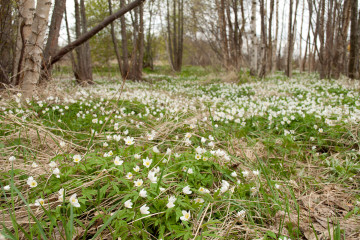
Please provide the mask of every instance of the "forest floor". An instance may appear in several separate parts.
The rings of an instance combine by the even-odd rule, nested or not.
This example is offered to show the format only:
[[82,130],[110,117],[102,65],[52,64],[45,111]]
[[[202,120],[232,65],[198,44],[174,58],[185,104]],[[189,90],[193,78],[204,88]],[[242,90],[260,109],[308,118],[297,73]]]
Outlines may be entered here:
[[20,104],[20,96],[8,91],[1,92],[0,110],[0,232],[8,239],[272,239],[355,239],[360,239],[360,114],[359,83],[346,80],[319,80],[315,75],[297,74],[290,80],[279,73],[262,80],[216,74],[190,68],[177,75],[148,71],[144,82],[127,82],[123,86],[116,76],[96,77],[96,85],[82,88],[75,85],[68,75],[58,74],[53,85],[43,90],[40,96],[27,103]]

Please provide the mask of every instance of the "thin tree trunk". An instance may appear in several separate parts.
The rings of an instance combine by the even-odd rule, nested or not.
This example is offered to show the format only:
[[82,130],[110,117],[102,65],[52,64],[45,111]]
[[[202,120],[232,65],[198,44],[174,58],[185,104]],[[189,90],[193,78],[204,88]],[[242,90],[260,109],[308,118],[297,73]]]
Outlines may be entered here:
[[150,67],[153,71],[154,66],[153,64],[153,60],[152,41],[152,26],[153,8],[153,3],[151,0],[149,3],[149,23],[148,27],[146,44],[145,48],[144,67]]
[[220,36],[222,49],[223,61],[223,65],[227,68],[229,64],[228,52],[228,48],[227,31],[226,33],[227,26],[225,16],[225,4],[224,0],[220,0],[217,7],[218,9],[219,24],[220,32]]
[[272,71],[273,67],[272,68],[273,62],[273,47],[272,30],[273,15],[274,9],[274,0],[270,0],[270,12],[269,19],[268,36],[268,66],[270,71]]
[[[78,73],[74,70],[78,68],[76,65],[76,64],[73,52],[71,50],[69,53],[71,62],[74,75],[75,79],[79,78],[75,75]],[[69,27],[67,15],[67,11],[65,7],[65,23],[67,35],[68,44],[70,44],[71,43],[71,39]]]
[[310,41],[310,27],[308,30],[307,39],[305,43],[306,43],[305,51],[303,61],[302,60],[301,65],[300,67],[301,71],[305,71],[306,64],[308,51],[308,45],[310,44],[308,44]]
[[356,78],[359,79],[360,79],[360,74],[359,69],[360,71],[359,61],[360,63],[359,57],[360,53],[359,52],[360,40],[359,42],[360,38],[360,26],[359,28],[360,20],[360,10],[358,13],[358,20],[357,37],[358,42],[357,47],[357,51],[355,51],[355,66]]
[[242,60],[242,51],[243,41],[243,37],[242,37],[245,31],[246,20],[245,15],[243,0],[240,0],[240,4],[242,20],[242,24],[239,36],[239,55]]
[[130,70],[129,74],[127,78],[131,80],[138,80],[137,77],[138,66],[139,62],[138,61],[139,46],[140,41],[139,36],[139,8],[135,8],[133,14],[134,12],[134,18],[132,19],[133,29],[133,44],[132,61],[130,66]]
[[320,70],[320,79],[324,79],[326,76],[326,72],[325,65],[326,67],[325,50],[325,6],[325,0],[321,0],[318,14],[320,14],[319,31],[320,50],[319,54]]
[[172,41],[173,39],[173,50],[174,50],[173,54],[174,60],[173,58],[174,65],[174,69],[175,71],[179,71],[178,68],[177,56],[178,54],[178,46],[177,42],[178,38],[177,23],[177,19],[176,2],[178,1],[174,0],[173,1],[173,36]]
[[279,20],[279,0],[276,0],[276,24],[275,37],[273,50],[272,57],[272,66],[271,70],[272,74],[276,69],[277,65],[276,55],[278,42],[278,38]]
[[[66,6],[66,0],[55,0],[55,4],[51,20],[48,37],[47,43],[44,52],[44,57],[43,64],[47,64],[50,60],[56,53],[58,46],[58,42],[61,24]],[[50,78],[51,69],[43,69],[42,75],[40,79],[40,83],[43,83]]]
[[3,87],[2,84],[10,84],[10,78],[13,68],[13,60],[12,47],[14,44],[12,39],[13,35],[12,26],[12,14],[13,6],[11,1],[6,1],[0,4],[0,89]]
[[137,76],[137,80],[141,80],[142,78],[143,63],[144,57],[144,7],[142,3],[139,8],[139,18],[140,16],[139,23],[139,45],[139,54],[138,63]]
[[[85,79],[85,77],[83,72],[84,66],[83,68],[84,62],[81,57],[83,53],[84,44],[75,49],[76,54],[76,58],[77,64],[75,65],[77,69],[73,69],[74,73],[74,74],[76,77],[77,82],[80,83],[81,81],[81,79]],[[78,0],[74,0],[75,12],[75,29],[76,39],[78,39],[81,35],[81,21],[80,8]]]
[[167,33],[168,41],[167,46],[168,44],[168,50],[169,54],[170,64],[173,70],[174,71],[175,71],[174,66],[173,53],[172,40],[171,36],[172,36],[171,32],[170,17],[170,13],[169,0],[167,0]]
[[260,1],[260,5],[261,25],[261,64],[259,77],[263,78],[266,76],[267,62],[267,37],[266,32],[267,34],[266,23],[267,22],[265,19],[267,15],[265,8],[265,4],[264,0],[262,0]]
[[258,66],[257,68],[258,63],[257,61],[258,57],[257,48],[258,48],[257,44],[256,27],[256,12],[257,0],[252,0],[252,6],[251,11],[252,9],[251,24],[251,42],[252,48],[250,51],[251,59],[250,70],[250,74],[253,76],[257,76],[258,74]]
[[293,41],[292,26],[293,8],[293,0],[290,0],[289,10],[289,14],[288,31],[288,52],[287,61],[286,74],[288,77],[292,77],[292,54],[293,50],[292,49]]
[[233,28],[232,17],[230,9],[230,2],[227,2],[225,5],[227,19],[228,31],[229,31],[228,35],[228,48],[226,54],[226,55],[228,59],[228,67],[235,67],[236,65],[236,54],[234,34],[235,30]]
[[25,46],[24,74],[21,74],[20,82],[21,84],[21,88],[24,94],[24,99],[31,99],[34,95],[37,83],[38,83],[42,64],[44,40],[47,27],[48,19],[51,6],[51,0],[37,0],[37,5],[34,20],[32,26],[32,33],[29,39]]
[[[284,58],[281,58],[282,45],[283,41],[282,42],[284,30],[284,24],[282,24],[280,38],[280,42],[278,50],[277,63],[277,69],[281,69],[284,68],[284,62],[286,58],[287,60],[287,50],[285,49],[286,50],[283,55],[284,55]],[[286,18],[285,17],[285,8],[283,8],[282,15],[282,19]],[[286,71],[286,65],[285,67],[285,71]]]
[[[121,16],[120,20],[121,26],[121,37],[122,47],[122,62],[123,60],[122,70],[123,70],[121,74],[123,79],[125,79],[129,73],[128,55],[128,51],[127,32],[126,21],[125,16]],[[125,0],[120,0],[120,7],[122,10],[125,6]]]
[[347,41],[350,22],[351,8],[350,10],[351,4],[351,0],[346,0],[344,1],[342,9],[340,3],[337,5],[339,9],[338,10],[339,12],[337,16],[338,26],[336,33],[335,43],[337,47],[338,46],[335,50],[335,54],[333,62],[334,66],[334,71],[333,75],[335,78],[339,78],[341,73],[346,74],[347,72],[346,67],[347,45],[348,47]]
[[[115,30],[114,22],[112,22],[111,25],[111,34],[112,40],[114,47],[114,49],[117,61],[120,73],[122,72],[121,59],[121,58],[118,46],[118,41],[116,37]],[[112,5],[111,0],[108,0],[109,10],[110,15],[112,15],[113,14],[112,9]]]
[[179,48],[178,55],[178,62],[179,66],[178,67],[178,71],[181,71],[183,60],[183,51],[184,33],[184,0],[180,0],[179,3],[179,39],[179,43],[178,50]]
[[317,20],[316,21],[316,28],[314,33],[314,31],[312,21],[312,17],[314,10],[314,6],[312,0],[308,0],[309,14],[309,31],[312,30],[313,34],[313,42],[312,49],[309,41],[308,45],[309,43],[309,54],[308,63],[309,61],[308,71],[309,73],[313,71],[314,68],[315,70],[315,49],[317,46],[318,25],[319,21],[319,14],[316,15]]
[[172,10],[173,14],[172,19],[170,16],[170,5],[169,0],[167,0],[166,4],[167,10],[167,15],[166,19],[167,21],[167,48],[168,52],[169,62],[172,68],[172,70],[177,72],[181,71],[182,64],[183,50],[183,46],[184,24],[184,17],[183,12],[184,6],[184,1],[182,0],[177,1],[173,0]]
[[357,77],[356,70],[356,60],[357,52],[359,51],[358,42],[358,37],[359,39],[358,32],[358,0],[351,0],[351,24],[350,43],[350,47],[349,68],[349,78],[353,79]]
[[331,70],[334,55],[333,53],[334,51],[333,46],[334,26],[333,19],[335,18],[336,12],[336,8],[334,8],[334,0],[328,0],[328,12],[326,28],[326,41],[325,50],[326,48],[325,57],[325,62],[324,60],[325,68],[325,74],[326,78],[331,78],[332,68]]
[[[92,76],[92,72],[91,59],[89,42],[85,41],[82,45],[77,48],[76,47],[77,65],[76,74],[77,78],[76,79],[78,84],[82,85],[93,84]],[[80,4],[78,0],[74,0],[75,6],[75,16],[76,24],[75,28],[76,32],[76,39],[87,32],[87,23],[85,11],[85,7],[84,0],[80,0]]]
[[240,37],[238,36],[242,34],[240,33],[239,35],[239,30],[240,30],[239,26],[238,9],[238,1],[236,0],[234,1],[233,2],[234,20],[234,34],[233,38],[234,44],[234,52],[233,54],[234,58],[233,62],[234,61],[233,65],[234,65],[236,69],[238,69],[241,52],[241,47],[242,43],[241,36]]
[[[305,71],[307,58],[310,65],[310,54],[311,56],[310,47],[310,40],[311,42],[310,36],[311,30],[312,12],[312,3],[310,6],[310,1],[308,0],[309,10],[309,15],[308,22],[309,20],[308,29],[307,38],[306,42],[306,46],[304,58],[303,65],[301,68]],[[309,64],[308,70],[310,73],[310,66]],[[309,52],[309,57],[307,57],[307,52]],[[305,8],[305,1],[303,7]]]
[[302,61],[303,63],[302,50],[303,34],[302,35],[303,31],[304,16],[305,8],[305,0],[303,0],[302,5],[302,16],[301,20],[300,35],[300,48],[299,52],[300,50],[299,61],[299,69],[301,73],[303,71],[302,66],[303,66]]
[[[84,82],[85,80],[85,84],[94,84],[93,80],[92,71],[91,51],[90,45],[89,41],[86,41],[83,45],[83,60],[82,58],[84,66],[83,64],[84,70],[83,68],[85,79],[81,79],[81,84],[84,84],[83,80]],[[81,18],[82,34],[84,34],[88,31],[87,28],[87,20],[85,6],[84,0],[80,0],[80,10]]]

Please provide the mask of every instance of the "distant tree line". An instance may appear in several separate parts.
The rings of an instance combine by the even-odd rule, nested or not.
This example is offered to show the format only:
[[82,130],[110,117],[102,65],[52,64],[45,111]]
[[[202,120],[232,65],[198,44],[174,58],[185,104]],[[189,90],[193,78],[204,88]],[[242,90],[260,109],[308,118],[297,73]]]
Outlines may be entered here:
[[[167,61],[173,71],[181,71],[182,64],[204,65],[214,65],[230,71],[241,71],[248,70],[252,76],[264,77],[278,70],[291,77],[295,68],[301,71],[318,72],[321,78],[338,78],[343,75],[353,78],[359,78],[360,13],[357,0],[291,0],[287,1],[269,0],[92,0],[55,0],[52,7],[52,0],[37,0],[35,5],[35,0],[2,0],[0,4],[0,81],[1,85],[19,85],[27,97],[31,97],[39,84],[45,84],[51,80],[52,66],[66,55],[71,65],[74,77],[80,85],[93,84],[93,66],[115,60],[123,79],[141,80],[143,67],[153,68],[155,60]],[[59,47],[60,28],[66,29],[67,46]],[[75,7],[72,12],[66,12],[66,3],[72,1]],[[76,26],[69,26],[69,17],[74,17]]]

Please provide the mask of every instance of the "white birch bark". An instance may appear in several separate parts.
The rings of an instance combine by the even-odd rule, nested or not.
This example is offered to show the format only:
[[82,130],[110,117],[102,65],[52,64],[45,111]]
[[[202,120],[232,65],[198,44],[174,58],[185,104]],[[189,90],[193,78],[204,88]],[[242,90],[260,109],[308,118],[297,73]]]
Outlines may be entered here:
[[37,84],[39,80],[42,60],[42,56],[44,44],[44,40],[48,22],[49,14],[51,6],[51,0],[37,0],[37,4],[34,19],[31,30],[32,30],[31,35],[28,42],[26,43],[25,50],[24,74],[21,74],[20,82],[23,93],[24,98],[31,98],[34,94]]
[[[17,39],[16,46],[15,65],[13,75],[14,76],[13,80],[13,84],[17,84],[17,79],[19,79],[19,75],[22,71],[22,67],[24,63],[24,55],[22,54],[23,46],[23,42],[28,42],[31,35],[32,30],[31,29],[33,21],[34,14],[35,8],[35,4],[34,0],[20,0],[19,3],[19,15],[20,13],[19,19],[18,34]],[[21,64],[21,66],[18,65]]]

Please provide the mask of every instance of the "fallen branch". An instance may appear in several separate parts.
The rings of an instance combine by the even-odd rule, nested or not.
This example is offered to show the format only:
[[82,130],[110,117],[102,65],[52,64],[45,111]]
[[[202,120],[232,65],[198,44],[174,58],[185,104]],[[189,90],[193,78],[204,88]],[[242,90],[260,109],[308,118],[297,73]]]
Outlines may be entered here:
[[76,40],[70,43],[66,46],[60,49],[54,56],[49,63],[48,63],[43,67],[47,69],[49,68],[49,67],[57,62],[65,55],[77,47],[84,43],[95,35],[114,21],[133,9],[142,4],[146,0],[136,0],[122,8],[113,14],[105,18],[104,20],[89,31],[82,35]]

